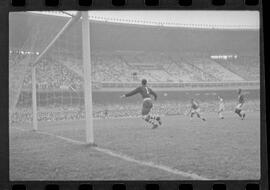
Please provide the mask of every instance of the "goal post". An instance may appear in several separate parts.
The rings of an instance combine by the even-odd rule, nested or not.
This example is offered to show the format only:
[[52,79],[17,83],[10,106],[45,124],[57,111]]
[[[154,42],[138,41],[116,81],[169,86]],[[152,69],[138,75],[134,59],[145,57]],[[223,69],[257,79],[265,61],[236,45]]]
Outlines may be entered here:
[[32,120],[33,130],[38,130],[38,112],[37,83],[37,70],[36,68],[38,64],[46,55],[54,45],[59,38],[75,23],[81,23],[81,45],[82,50],[81,55],[82,55],[83,71],[83,75],[82,75],[84,82],[83,89],[84,87],[84,95],[85,119],[85,123],[86,143],[94,145],[93,121],[92,93],[91,60],[90,37],[90,28],[88,12],[84,10],[83,12],[79,12],[69,20],[53,38],[46,46],[36,59],[32,62],[31,67],[31,81],[32,85],[31,89],[32,97],[32,111],[33,115]]
[[83,10],[82,15],[82,29],[83,57],[83,66],[84,74],[83,72],[84,80],[84,98],[85,106],[86,132],[86,143],[90,144],[94,144],[93,123],[92,102],[92,91],[91,64],[91,60],[90,39],[90,30],[88,12]]

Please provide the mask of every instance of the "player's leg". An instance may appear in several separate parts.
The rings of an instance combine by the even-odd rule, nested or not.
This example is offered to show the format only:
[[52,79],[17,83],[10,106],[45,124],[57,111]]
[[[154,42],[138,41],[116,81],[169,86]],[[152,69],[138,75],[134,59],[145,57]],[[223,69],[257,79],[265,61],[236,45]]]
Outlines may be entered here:
[[[155,120],[157,121],[160,126],[162,124],[160,116],[156,116],[149,114],[150,115],[150,119]],[[146,105],[147,109],[148,107],[149,113],[153,107],[153,105],[151,101],[146,101],[145,105],[146,103],[147,107]]]
[[242,118],[241,110],[237,108],[236,107],[235,112],[240,118]]
[[246,114],[242,109],[242,105],[241,107],[240,114],[242,115],[241,119],[243,120],[245,118]]
[[218,113],[218,115],[220,119],[224,119],[222,112],[222,111],[221,109]]
[[246,117],[246,113],[242,111],[241,114],[242,112],[242,120]]
[[151,110],[152,106],[149,102],[145,101],[143,104],[142,111],[142,118],[148,123],[152,124],[153,128],[159,127],[158,126],[155,121],[157,121],[152,119],[151,120],[151,115],[149,114]]
[[200,111],[199,107],[195,112],[198,118],[203,119],[201,120],[205,121],[205,118],[201,117]]
[[241,118],[243,117],[241,113],[241,104],[238,104],[235,109],[235,113]]
[[190,116],[192,119],[196,111],[193,109],[192,108]]
[[150,115],[150,119],[152,120],[156,120],[159,124],[160,126],[162,124],[160,116],[156,116]]
[[151,115],[150,113],[150,119],[155,120],[159,120],[161,118],[159,116]]
[[[149,113],[151,121],[153,122],[153,126],[152,129],[154,129],[158,127],[158,126],[159,125],[157,124],[161,125],[161,121],[160,117],[151,115]],[[147,101],[147,106],[148,112],[150,112],[153,106],[152,102],[151,101]],[[159,124],[156,123],[154,122],[159,122],[157,123]]]
[[150,119],[150,115],[148,114],[144,115],[142,115],[142,119],[148,123],[149,123],[153,125],[155,124],[154,120]]
[[218,115],[220,119],[224,119],[223,114],[222,114],[224,110],[224,108],[222,106],[219,108]]

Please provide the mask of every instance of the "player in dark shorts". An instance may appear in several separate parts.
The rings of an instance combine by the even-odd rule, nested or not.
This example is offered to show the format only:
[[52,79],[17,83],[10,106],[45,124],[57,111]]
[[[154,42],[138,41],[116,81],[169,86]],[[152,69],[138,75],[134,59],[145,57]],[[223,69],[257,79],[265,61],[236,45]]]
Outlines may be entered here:
[[206,119],[202,117],[201,116],[200,110],[199,103],[193,99],[191,99],[191,107],[189,112],[190,114],[191,119],[195,113],[196,114],[198,118],[203,119],[201,120],[206,121]]
[[245,102],[245,99],[244,94],[243,94],[241,89],[239,89],[238,92],[238,101],[237,105],[235,109],[235,113],[243,120],[244,119],[246,115],[242,110],[243,106]]
[[153,99],[156,100],[157,99],[157,95],[152,89],[147,86],[147,80],[145,79],[143,79],[141,83],[142,85],[138,87],[132,91],[128,93],[121,96],[122,98],[132,96],[139,93],[142,96],[143,100],[143,104],[141,114],[142,114],[142,118],[147,122],[151,124],[153,129],[158,127],[158,126],[162,124],[161,122],[161,118],[158,116],[156,116],[150,115],[150,112],[153,106],[151,95],[155,98]]

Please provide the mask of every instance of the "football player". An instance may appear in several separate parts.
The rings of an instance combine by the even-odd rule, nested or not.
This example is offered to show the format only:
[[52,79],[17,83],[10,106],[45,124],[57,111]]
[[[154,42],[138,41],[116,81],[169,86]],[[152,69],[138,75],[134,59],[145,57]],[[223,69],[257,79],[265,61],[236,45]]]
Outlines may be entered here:
[[238,101],[237,105],[235,109],[235,113],[243,120],[244,119],[246,115],[242,110],[243,106],[245,102],[245,99],[244,94],[243,94],[241,89],[239,89],[238,92]]
[[156,100],[157,99],[157,95],[152,89],[147,86],[147,80],[145,79],[144,78],[141,82],[141,86],[138,87],[130,92],[125,94],[120,97],[122,98],[132,96],[139,93],[142,96],[143,102],[141,113],[142,115],[142,119],[151,124],[152,124],[152,129],[156,128],[162,124],[161,122],[161,118],[158,116],[154,116],[150,114],[150,112],[153,106],[151,95],[155,98],[153,99]]
[[222,97],[218,96],[219,104],[218,115],[220,119],[224,119],[222,112],[223,112],[225,108],[224,103],[224,101]]
[[191,119],[194,115],[194,114],[198,116],[197,117],[203,120],[204,121],[206,121],[206,119],[202,117],[201,116],[200,110],[199,103],[193,99],[191,99],[191,107],[189,112],[190,114]]

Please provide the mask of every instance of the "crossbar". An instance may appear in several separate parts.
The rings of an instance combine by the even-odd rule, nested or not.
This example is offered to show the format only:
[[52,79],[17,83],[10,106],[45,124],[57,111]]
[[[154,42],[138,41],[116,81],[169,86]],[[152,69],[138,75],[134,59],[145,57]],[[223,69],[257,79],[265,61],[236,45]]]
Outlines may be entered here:
[[35,60],[32,65],[34,68],[37,65],[40,60],[46,53],[56,41],[63,33],[79,19],[80,19],[81,15],[81,14],[79,11],[75,16],[70,19],[63,27],[52,40],[46,47],[42,52]]

